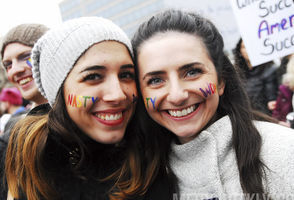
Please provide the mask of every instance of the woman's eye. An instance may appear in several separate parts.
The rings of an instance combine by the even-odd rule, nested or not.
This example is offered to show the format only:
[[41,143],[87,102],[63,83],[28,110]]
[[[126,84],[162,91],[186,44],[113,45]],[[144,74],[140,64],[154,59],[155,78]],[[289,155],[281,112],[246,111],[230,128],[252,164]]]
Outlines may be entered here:
[[198,75],[198,74],[202,72],[202,70],[200,69],[194,69],[187,71],[187,73],[185,75],[185,77],[194,77]]
[[158,85],[164,81],[160,78],[152,78],[148,80],[147,85]]
[[6,71],[9,71],[11,69],[12,65],[12,63],[4,63],[3,65]]
[[86,75],[83,79],[83,81],[87,81],[98,80],[102,79],[102,76],[99,74],[94,73],[96,74],[92,74]]
[[134,73],[130,72],[122,72],[119,76],[120,79],[134,80],[135,76]]

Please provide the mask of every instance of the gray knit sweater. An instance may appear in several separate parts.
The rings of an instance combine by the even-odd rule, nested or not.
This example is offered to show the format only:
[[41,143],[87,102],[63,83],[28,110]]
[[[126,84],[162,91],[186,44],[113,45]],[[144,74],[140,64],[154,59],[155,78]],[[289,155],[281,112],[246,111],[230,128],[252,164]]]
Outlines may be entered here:
[[[248,194],[243,194],[240,183],[235,153],[231,146],[232,138],[232,131],[231,122],[228,116],[225,116],[203,131],[193,140],[183,145],[172,144],[172,151],[170,157],[171,167],[179,181],[180,199],[183,200],[210,199],[217,198],[221,200],[226,199],[241,199]],[[264,180],[265,191],[274,199],[294,199],[294,130],[276,124],[265,122],[254,122],[262,137],[262,141],[261,158],[264,163],[270,170],[266,169],[266,176]],[[254,194],[245,197],[249,200]]]

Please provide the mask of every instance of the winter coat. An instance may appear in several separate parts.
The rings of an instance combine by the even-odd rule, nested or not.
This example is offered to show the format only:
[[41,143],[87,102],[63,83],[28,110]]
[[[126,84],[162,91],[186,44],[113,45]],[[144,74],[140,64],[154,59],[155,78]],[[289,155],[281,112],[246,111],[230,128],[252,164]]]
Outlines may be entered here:
[[[82,139],[87,148],[86,158],[79,170],[75,170],[76,164],[79,159],[79,149],[75,147],[70,147],[61,139],[59,135],[53,132],[49,132],[45,150],[44,166],[46,173],[46,177],[50,180],[55,189],[59,197],[53,200],[108,200],[108,192],[114,184],[114,180],[102,181],[100,180],[110,175],[120,167],[122,162],[125,157],[125,147],[120,147],[116,145],[108,144],[100,144],[86,136],[85,135]],[[134,197],[134,200],[171,200],[171,195],[168,180],[165,175],[159,174],[144,196]],[[48,112],[50,108],[48,104],[44,107],[35,109],[34,114],[44,114]],[[0,166],[3,169],[7,144],[2,146],[0,152],[2,152],[2,159]],[[7,191],[7,185],[0,185],[2,188],[0,195],[1,199],[6,199]],[[23,193],[19,200],[28,200]]]
[[264,113],[269,114],[271,113],[268,108],[267,105],[269,101],[271,101],[276,100],[277,96],[278,89],[278,85],[276,71],[277,67],[274,65],[261,65],[259,66],[253,67],[253,69],[247,71],[246,73],[246,77],[245,86],[253,108],[258,110]]
[[286,118],[287,114],[293,111],[292,104],[292,98],[293,92],[285,85],[280,85],[277,99],[276,103],[276,107],[273,112],[273,117],[281,121],[286,121]]
[[[181,200],[196,199],[217,199],[221,200],[230,199],[242,199],[244,194],[241,186],[235,151],[232,146],[232,125],[229,117],[225,116],[217,121],[205,130],[202,131],[196,138],[189,142],[181,145],[173,143],[170,158],[170,164],[173,171],[178,179],[180,198]],[[285,199],[294,199],[293,193],[294,189],[294,130],[280,125],[266,122],[255,121],[254,123],[262,138],[262,143],[260,155],[261,160],[266,166],[265,171],[266,175],[263,179],[265,193],[268,193],[274,200]],[[247,199],[254,198],[252,196]]]

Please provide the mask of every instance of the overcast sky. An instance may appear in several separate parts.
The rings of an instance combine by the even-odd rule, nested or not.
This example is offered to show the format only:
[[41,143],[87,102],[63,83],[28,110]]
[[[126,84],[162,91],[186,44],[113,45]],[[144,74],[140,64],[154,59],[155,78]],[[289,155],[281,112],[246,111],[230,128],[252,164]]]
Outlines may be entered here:
[[0,37],[3,37],[7,32],[11,28],[19,24],[24,23],[41,23],[46,25],[51,28],[61,23],[61,16],[59,10],[58,3],[63,0],[0,0]]

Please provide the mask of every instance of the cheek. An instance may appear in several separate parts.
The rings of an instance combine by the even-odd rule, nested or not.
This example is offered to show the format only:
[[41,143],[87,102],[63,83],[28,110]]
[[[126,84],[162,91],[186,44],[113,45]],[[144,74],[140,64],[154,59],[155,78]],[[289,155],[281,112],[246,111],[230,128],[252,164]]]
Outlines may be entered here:
[[147,91],[143,89],[142,91],[141,89],[142,93],[143,99],[145,107],[148,112],[152,112],[157,110],[159,104],[162,98],[162,93],[160,93],[157,91]]
[[11,71],[11,70],[7,72],[7,77],[10,82],[14,82],[13,79],[13,75]]
[[211,96],[218,95],[218,91],[217,86],[215,83],[211,82],[208,82],[204,84],[201,84],[201,86],[199,86],[198,92],[205,98],[209,98]]

